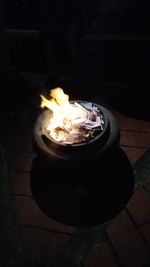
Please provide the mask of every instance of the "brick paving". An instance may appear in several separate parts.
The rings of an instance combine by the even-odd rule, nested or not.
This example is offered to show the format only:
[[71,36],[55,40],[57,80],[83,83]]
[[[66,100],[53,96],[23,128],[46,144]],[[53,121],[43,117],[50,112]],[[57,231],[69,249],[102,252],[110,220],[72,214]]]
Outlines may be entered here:
[[96,267],[100,266],[107,267],[118,267],[118,262],[116,259],[116,258],[108,241],[105,241],[101,243],[94,246],[93,247],[85,257],[83,262],[83,266],[90,267]]
[[28,227],[22,226],[21,231],[22,241],[26,259],[27,262],[37,263],[38,264],[46,264],[53,259],[66,244],[69,240],[70,236],[66,235],[63,233],[58,232],[58,233],[50,231],[46,231],[45,229],[41,229],[33,227]]
[[121,264],[121,266],[143,266],[149,263],[150,261],[150,256],[149,249],[147,246],[145,241],[139,233],[138,229],[136,228],[134,223],[126,211],[123,211],[120,215],[115,218],[112,223],[108,228],[108,235],[117,254]]
[[[12,191],[14,195],[18,217],[18,223],[20,227],[26,263],[26,267],[45,266],[49,263],[51,259],[61,251],[77,230],[76,228],[61,224],[52,219],[47,217],[39,208],[33,199],[30,187],[30,170],[33,158],[35,157],[32,147],[32,130],[34,122],[30,118],[30,114],[23,117],[20,122],[18,114],[17,116],[10,114],[11,122],[9,126],[4,119],[2,135],[3,147],[5,148]],[[107,229],[107,236],[105,241],[95,244],[86,254],[83,258],[81,264],[82,267],[97,267],[101,266],[106,267],[150,267],[150,175],[139,190],[135,192],[126,209],[114,219]],[[132,165],[137,161],[150,146],[150,122],[132,118],[121,115],[117,117],[121,130],[121,137],[120,144],[122,148],[127,155]]]
[[[139,190],[135,192],[132,198],[127,206],[130,213],[133,218],[135,223],[138,225],[142,225],[146,223],[150,222],[150,211],[149,213],[150,205],[150,192],[145,192],[141,187]],[[138,206],[137,204],[138,202]]]

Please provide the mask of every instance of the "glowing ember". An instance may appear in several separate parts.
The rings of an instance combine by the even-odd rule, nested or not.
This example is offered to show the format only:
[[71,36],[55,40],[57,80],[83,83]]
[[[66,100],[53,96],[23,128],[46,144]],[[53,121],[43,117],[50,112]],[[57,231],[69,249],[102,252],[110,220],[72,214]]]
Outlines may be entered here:
[[86,105],[81,102],[69,102],[69,96],[65,94],[61,88],[57,88],[50,91],[50,100],[46,99],[42,94],[41,96],[42,100],[41,105],[42,108],[46,107],[51,111],[49,121],[47,126],[46,124],[46,128],[48,132],[48,136],[58,142],[65,144],[72,144],[76,143],[87,142],[93,138],[94,138],[96,133],[103,130],[103,126],[104,122],[101,114],[99,109],[91,103],[86,102]]

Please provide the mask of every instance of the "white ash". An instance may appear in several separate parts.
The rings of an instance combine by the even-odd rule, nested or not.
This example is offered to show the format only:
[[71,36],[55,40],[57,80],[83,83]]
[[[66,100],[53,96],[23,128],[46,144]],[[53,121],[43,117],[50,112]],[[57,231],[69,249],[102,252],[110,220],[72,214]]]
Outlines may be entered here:
[[78,123],[78,125],[88,130],[91,130],[95,128],[100,127],[102,131],[103,130],[103,126],[104,122],[102,114],[100,112],[99,108],[91,103],[87,103],[83,105],[84,104],[78,104],[77,102],[73,103],[78,106],[79,106],[85,110],[86,114],[86,119],[85,119]]

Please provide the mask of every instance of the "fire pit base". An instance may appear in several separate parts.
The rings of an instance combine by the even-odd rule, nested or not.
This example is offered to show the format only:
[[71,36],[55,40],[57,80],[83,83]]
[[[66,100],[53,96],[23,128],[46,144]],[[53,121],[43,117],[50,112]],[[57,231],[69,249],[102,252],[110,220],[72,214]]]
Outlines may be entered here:
[[31,172],[31,189],[34,197],[39,207],[50,217],[64,224],[82,227],[101,224],[115,217],[125,206],[128,202],[133,192],[134,184],[134,177],[132,168],[126,155],[119,147],[115,152],[112,157],[101,159],[94,170],[90,170],[90,166],[88,163],[88,168],[85,166],[74,169],[68,167],[68,169],[56,166],[52,164],[47,165],[43,157],[39,156],[36,157],[33,162]]

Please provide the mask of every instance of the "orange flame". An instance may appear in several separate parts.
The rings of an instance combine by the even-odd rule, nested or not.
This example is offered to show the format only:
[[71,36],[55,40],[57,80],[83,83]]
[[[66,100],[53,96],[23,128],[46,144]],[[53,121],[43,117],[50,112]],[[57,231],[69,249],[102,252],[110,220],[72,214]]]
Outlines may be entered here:
[[[46,99],[43,95],[41,95],[42,103],[41,101],[41,106],[42,108],[46,107],[53,112],[49,122],[47,129],[49,132],[51,137],[56,140],[59,141],[63,141],[66,137],[67,132],[72,132],[75,134],[79,131],[76,126],[77,124],[85,119],[87,115],[87,111],[82,107],[80,105],[76,106],[75,105],[70,103],[69,100],[69,96],[62,91],[64,90],[60,88],[56,88],[50,91],[50,100]],[[58,134],[58,129],[62,129],[62,131],[60,130]]]

